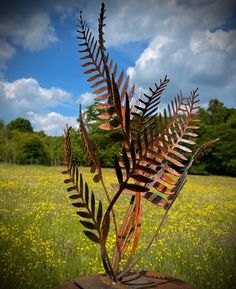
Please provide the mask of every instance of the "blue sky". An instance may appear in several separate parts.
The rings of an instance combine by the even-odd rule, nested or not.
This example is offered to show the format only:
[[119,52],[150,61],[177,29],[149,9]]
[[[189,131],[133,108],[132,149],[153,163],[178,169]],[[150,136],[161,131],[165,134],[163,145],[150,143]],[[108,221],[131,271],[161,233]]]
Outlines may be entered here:
[[[236,1],[174,0],[161,1],[157,0],[110,0],[105,2],[107,11],[105,35],[107,49],[120,69],[124,69],[136,86],[137,93],[145,90],[167,74],[171,81],[162,99],[162,109],[181,90],[187,96],[190,90],[199,87],[201,105],[205,108],[209,100],[216,97],[230,107],[236,107]],[[101,1],[90,0],[86,1],[74,0],[29,1],[29,0],[13,1],[7,0],[1,5],[0,20],[0,116],[6,123],[18,117],[24,117],[30,120],[35,130],[42,130],[51,135],[61,135],[66,122],[77,127],[78,104],[82,102],[83,108],[93,103],[93,97],[82,70],[78,51],[78,43],[76,31],[76,19],[81,9],[95,36],[97,29],[97,21]]]

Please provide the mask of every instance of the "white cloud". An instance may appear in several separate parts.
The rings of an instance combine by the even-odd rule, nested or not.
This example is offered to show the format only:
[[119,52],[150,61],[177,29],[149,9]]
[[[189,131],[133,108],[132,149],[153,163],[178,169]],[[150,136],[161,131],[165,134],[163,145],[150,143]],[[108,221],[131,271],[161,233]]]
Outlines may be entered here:
[[[123,19],[119,19],[121,24],[130,12],[129,19],[136,21],[142,12],[144,14],[143,19],[145,23],[135,24],[139,29],[133,29],[134,35],[131,35],[131,40],[139,37],[143,38],[146,32],[147,37],[150,39],[148,45],[136,60],[133,66],[128,67],[127,74],[140,90],[145,91],[166,74],[168,75],[171,81],[168,86],[166,95],[161,101],[165,103],[172,99],[181,89],[186,96],[192,88],[200,87],[200,97],[205,104],[210,98],[217,97],[223,100],[226,104],[236,106],[236,100],[232,92],[232,84],[236,76],[235,62],[236,60],[236,30],[225,31],[221,29],[218,29],[232,13],[232,3],[227,0],[223,6],[221,1],[208,2],[202,1],[199,5],[192,1],[163,1],[161,5],[155,5],[150,1],[146,8],[138,10],[138,7],[132,6],[134,12],[130,11],[131,8],[123,9]],[[118,26],[118,38],[120,39],[122,32],[125,28],[123,24],[122,28]],[[125,34],[131,33],[128,25]],[[116,44],[116,41],[110,40],[112,45]],[[149,20],[145,19],[150,16]],[[146,13],[151,9],[150,13]]]
[[83,105],[83,106],[87,106],[93,104],[94,100],[94,96],[95,98],[94,94],[93,94],[89,92],[84,92],[86,93],[82,93],[77,101],[77,103]]
[[63,5],[60,3],[56,3],[54,9],[54,11],[60,15],[60,20],[61,24],[63,24],[65,20],[69,17],[72,17],[74,9],[74,7],[67,5],[69,6],[64,5],[67,3],[63,3]]
[[191,38],[190,44],[190,48],[194,54],[195,54],[210,50],[218,50],[231,54],[235,53],[236,49],[236,30],[227,31],[219,30],[214,31],[216,32],[204,31],[200,31],[193,34]]
[[43,114],[31,112],[28,112],[28,117],[30,120],[34,128],[34,130],[38,131],[43,130],[46,134],[54,136],[63,135],[63,132],[66,124],[73,127],[76,129],[80,128],[79,127],[77,120],[76,122],[77,117],[68,116],[64,116],[56,112],[51,112],[47,114]]
[[72,100],[71,94],[60,88],[56,87],[47,88],[41,87],[36,79],[30,78],[27,79],[23,78],[12,82],[0,81],[0,114],[6,123],[11,120],[20,116],[29,119],[33,126],[34,130],[38,131],[41,130],[45,131],[49,135],[62,135],[66,124],[70,125],[77,129],[78,128],[77,117],[71,116],[65,116],[57,112],[52,112],[48,113],[48,110],[58,106],[67,106]]
[[15,52],[15,48],[13,46],[6,42],[1,39],[0,40],[0,79],[4,78],[3,77],[3,73],[5,69],[7,69],[6,63],[14,56]]
[[6,38],[10,38],[13,43],[21,46],[25,49],[29,51],[41,50],[47,47],[58,40],[55,30],[51,23],[48,13],[44,12],[40,12],[33,14],[23,18],[15,16],[16,17],[11,17],[3,19],[0,23],[0,35]]
[[[145,0],[147,1],[139,0],[119,0],[115,1],[107,1],[106,5],[107,15],[106,19],[105,36],[107,45],[118,45],[132,41],[138,41],[144,39],[149,39],[161,34],[178,38],[179,34],[183,37],[196,29],[199,30],[210,29],[221,26],[227,18],[231,15],[234,4],[231,0],[200,1],[167,0],[165,1]],[[97,1],[89,1],[85,10],[85,16],[89,23],[92,23],[94,29],[97,25],[97,17],[100,8]],[[90,2],[94,3],[91,6]]]
[[148,82],[152,79],[153,79],[154,74],[162,73],[162,71],[160,71],[160,64],[164,54],[168,45],[171,45],[172,40],[167,38],[167,37],[162,36],[158,36],[152,40],[147,48],[141,53],[140,57],[136,60],[135,65],[134,67],[129,67],[127,70],[127,74],[129,75],[132,82],[136,82],[138,87],[144,89],[144,91],[146,87],[142,86]]
[[[232,87],[236,76],[236,30],[224,31],[226,22],[233,14],[235,7],[235,1],[227,0],[223,1],[219,0],[210,1],[204,0],[197,1],[173,0],[160,1],[148,0],[144,1],[140,0],[107,1],[106,6],[107,12],[105,34],[106,45],[110,51],[113,47],[115,52],[122,53],[122,49],[127,50],[127,45],[122,48],[123,43],[133,43],[131,47],[140,41],[148,44],[137,58],[134,64],[127,69],[127,73],[138,89],[145,91],[148,87],[152,86],[167,74],[171,79],[166,95],[162,101],[166,103],[175,96],[181,89],[186,96],[192,88],[200,87],[200,96],[202,103],[206,103],[210,98],[217,97],[222,100],[228,105],[236,105],[236,101]],[[92,27],[92,31],[96,31],[98,13],[100,6],[88,4],[85,10],[84,17]],[[125,57],[133,51],[124,51]]]
[[1,38],[0,41],[0,63],[3,62],[4,62],[10,59],[14,56],[15,52],[15,51],[14,47],[9,44],[10,43],[4,42]]
[[[236,76],[235,53],[236,49],[235,38],[235,30],[225,31],[219,29],[232,14],[235,2],[230,0],[216,0],[212,1],[202,0],[197,1],[175,0],[158,1],[152,0],[114,0],[105,2],[107,12],[105,32],[106,45],[115,48],[118,56],[121,51],[116,47],[123,43],[129,43],[133,41],[147,43],[147,47],[137,58],[135,64],[128,68],[127,72],[135,82],[136,86],[144,90],[166,74],[172,78],[167,99],[173,97],[181,88],[186,93],[193,88],[200,87],[200,91],[204,96],[204,101],[211,97],[225,97],[225,101],[232,96],[233,86],[232,82]],[[27,50],[32,51],[45,48],[58,40],[52,21],[49,17],[51,12],[59,14],[62,21],[73,14],[75,7],[84,10],[84,16],[93,31],[97,31],[97,20],[100,8],[100,1],[94,0],[87,1],[83,0],[79,1],[73,0],[64,1],[60,0],[50,1],[43,0],[38,4],[31,4],[25,13],[21,9],[18,16],[17,10],[9,12],[15,17],[1,17],[0,22],[0,34],[10,39],[11,43],[21,45]],[[94,98],[90,93],[86,92],[81,95],[79,100],[84,106],[92,103]],[[14,54],[14,50],[10,54],[9,59]],[[235,105],[235,101],[230,102]]]
[[54,87],[49,88],[45,88],[41,87],[36,79],[30,78],[22,78],[12,82],[0,81],[0,115],[4,120],[8,121],[19,116],[24,116],[30,111],[36,112],[40,112],[51,107],[54,107],[64,103],[70,101],[72,97],[70,93],[60,88]]
[[162,101],[165,103],[169,101],[182,89],[184,94],[188,94],[190,90],[200,86],[200,98],[203,102],[207,102],[211,98],[216,97],[222,100],[229,105],[236,106],[236,99],[232,90],[232,85],[236,76],[235,62],[236,50],[236,30],[228,31],[219,31],[211,32],[205,31],[197,33],[181,42],[170,38],[162,43],[158,37],[152,39],[148,46],[140,55],[135,64],[127,69],[127,73],[133,82],[135,82],[138,88],[146,91],[149,86],[151,86],[166,74],[170,77],[171,81],[167,90],[167,94]]

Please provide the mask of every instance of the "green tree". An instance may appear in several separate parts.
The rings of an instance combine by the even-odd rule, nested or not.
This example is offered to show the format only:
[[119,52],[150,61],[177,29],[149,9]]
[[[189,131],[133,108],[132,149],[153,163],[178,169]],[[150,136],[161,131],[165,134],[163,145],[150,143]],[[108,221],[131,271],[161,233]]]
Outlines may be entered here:
[[207,111],[209,118],[209,123],[207,124],[214,125],[226,122],[230,116],[231,112],[231,109],[226,108],[222,102],[221,102],[217,99],[211,99],[208,106]]
[[62,164],[64,156],[63,139],[63,137],[62,136],[58,137],[53,136],[49,136],[43,135],[45,136],[41,136],[42,141],[43,140],[47,154],[49,159],[49,163],[52,165],[57,165]]
[[12,133],[12,132],[7,129],[5,128],[7,127],[4,127],[0,129],[0,161],[4,161],[5,162],[9,160],[10,151],[12,147],[10,141],[11,143]]
[[231,114],[227,122],[229,124],[230,128],[235,129],[236,129],[236,110],[234,110]]
[[0,129],[3,129],[5,126],[5,124],[3,120],[1,118],[0,121]]
[[34,163],[39,164],[48,164],[49,162],[48,154],[45,149],[42,139],[38,136],[34,134],[30,134],[25,136],[23,141],[21,145],[21,149],[19,153],[18,158],[19,159],[21,163],[30,164]]
[[99,102],[95,102],[95,103],[87,107],[86,112],[85,114],[84,112],[84,117],[86,117],[86,119],[85,120],[87,124],[90,123],[97,122],[98,120],[97,116],[98,114],[98,110],[97,112],[96,107],[98,103]]
[[206,152],[202,158],[200,164],[193,167],[191,173],[204,174],[208,173],[212,174],[227,175],[236,176],[236,109],[230,108],[225,107],[223,103],[216,99],[209,100],[209,105],[207,109],[202,108],[199,110],[201,122],[200,125],[200,129],[197,133],[199,134],[199,138],[197,139],[198,145],[202,144],[210,139],[220,138],[220,141],[209,149]]
[[31,124],[29,120],[28,120],[20,117],[14,120],[9,123],[8,122],[7,128],[11,130],[18,130],[22,132],[33,132],[33,129]]

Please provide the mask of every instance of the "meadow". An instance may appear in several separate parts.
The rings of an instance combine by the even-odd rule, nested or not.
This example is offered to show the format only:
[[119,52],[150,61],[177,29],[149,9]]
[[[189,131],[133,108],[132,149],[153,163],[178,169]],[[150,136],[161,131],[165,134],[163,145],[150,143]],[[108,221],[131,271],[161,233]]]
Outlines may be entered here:
[[[72,207],[60,172],[63,168],[57,167],[0,165],[0,259],[1,289],[21,289],[36,288],[48,289],[83,275],[89,275],[103,272],[98,246],[87,239],[82,232],[83,228],[79,222],[79,217],[76,213],[76,208]],[[153,271],[163,272],[187,281],[193,284],[197,289],[226,289],[235,288],[236,257],[235,251],[236,178],[211,176],[188,176],[188,180],[183,190],[170,211],[169,215],[158,239],[147,256],[141,260],[138,268]],[[147,244],[150,234],[157,225],[160,217],[161,208],[152,205],[144,201],[144,216],[141,246]],[[94,191],[97,199],[105,199],[100,186],[92,182],[88,169],[83,168],[84,177]],[[119,216],[128,203],[129,196],[124,196],[115,208]],[[104,172],[107,183],[116,181],[114,171],[105,168]],[[111,249],[114,243],[114,238],[112,237],[107,246]]]

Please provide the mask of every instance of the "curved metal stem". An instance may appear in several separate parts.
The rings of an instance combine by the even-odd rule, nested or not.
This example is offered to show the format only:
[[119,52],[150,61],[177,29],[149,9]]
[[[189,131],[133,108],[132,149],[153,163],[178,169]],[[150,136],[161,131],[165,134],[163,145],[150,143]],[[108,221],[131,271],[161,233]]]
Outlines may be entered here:
[[167,216],[169,210],[166,210],[165,214],[164,214],[158,227],[152,238],[147,246],[140,255],[139,257],[138,257],[130,263],[131,262],[127,263],[126,268],[122,273],[117,276],[118,279],[120,279],[128,273],[128,272],[132,270],[135,265],[139,262],[139,260],[143,258],[152,245],[154,241],[156,241],[157,238],[163,224]]

